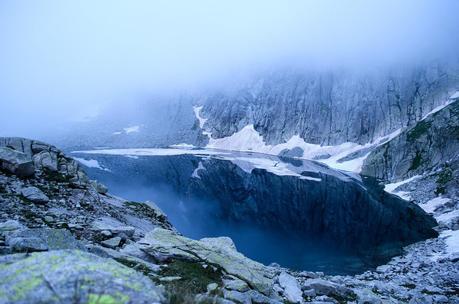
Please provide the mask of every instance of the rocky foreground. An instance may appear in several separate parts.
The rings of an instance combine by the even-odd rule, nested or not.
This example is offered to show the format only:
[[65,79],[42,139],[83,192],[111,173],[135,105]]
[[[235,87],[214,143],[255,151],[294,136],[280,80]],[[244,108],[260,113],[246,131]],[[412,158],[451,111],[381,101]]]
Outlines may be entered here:
[[[40,142],[16,138],[0,138],[0,303],[301,303],[305,302],[324,303],[459,303],[459,256],[457,227],[443,225],[440,237],[417,243],[406,248],[404,255],[395,258],[375,271],[355,276],[326,276],[321,273],[295,272],[276,266],[266,266],[247,258],[237,251],[231,239],[225,237],[194,240],[181,236],[172,226],[165,215],[151,202],[142,203],[127,201],[109,194],[106,187],[88,178],[77,162],[54,147]],[[439,217],[446,214],[437,210],[435,215]]]

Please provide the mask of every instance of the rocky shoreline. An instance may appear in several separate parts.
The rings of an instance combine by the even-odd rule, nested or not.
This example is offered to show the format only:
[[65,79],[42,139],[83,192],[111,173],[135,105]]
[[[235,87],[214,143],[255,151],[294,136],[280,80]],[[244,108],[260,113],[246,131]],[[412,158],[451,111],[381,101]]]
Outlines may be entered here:
[[166,215],[151,202],[142,203],[132,202],[110,195],[105,186],[88,178],[77,162],[54,147],[41,142],[18,138],[0,138],[0,299],[1,303],[264,303],[459,303],[459,259],[457,227],[457,216],[444,219],[444,215],[455,210],[456,204],[446,199],[438,204],[432,212],[440,223],[440,237],[420,242],[406,247],[403,255],[392,259],[388,264],[355,276],[330,276],[313,272],[294,272],[275,265],[265,266],[246,257],[237,251],[231,239],[224,237],[193,240],[180,235],[169,222]]

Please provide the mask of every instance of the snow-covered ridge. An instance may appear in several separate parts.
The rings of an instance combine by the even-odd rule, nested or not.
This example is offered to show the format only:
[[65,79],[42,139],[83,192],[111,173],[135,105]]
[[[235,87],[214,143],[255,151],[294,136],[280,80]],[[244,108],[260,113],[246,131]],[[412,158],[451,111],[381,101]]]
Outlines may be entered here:
[[410,200],[410,192],[406,191],[397,190],[397,188],[403,185],[411,182],[421,177],[419,174],[408,179],[398,182],[386,184],[384,190],[389,193],[394,194],[406,200]]
[[459,91],[457,91],[453,94],[452,94],[446,102],[436,107],[430,111],[430,112],[423,116],[422,120],[433,114],[437,112],[454,102],[458,100],[459,100]]
[[[275,155],[279,155],[283,151],[290,150],[297,148],[302,149],[301,155],[294,156],[305,159],[316,160],[325,164],[335,169],[359,173],[366,158],[370,153],[370,149],[383,144],[389,141],[400,134],[401,128],[389,134],[378,138],[372,142],[363,145],[352,142],[346,142],[339,145],[331,146],[325,146],[308,143],[298,135],[294,135],[285,143],[274,145],[267,145],[262,137],[255,129],[253,124],[249,124],[237,132],[229,136],[221,138],[212,138],[211,133],[204,129],[207,119],[202,117],[201,112],[204,106],[194,106],[194,113],[204,134],[210,139],[206,148],[223,150],[253,152]],[[423,119],[439,111],[459,98],[459,91],[452,95],[441,105],[435,108],[424,116]],[[351,157],[347,160],[341,160],[347,156],[358,151],[362,151],[359,156]]]
[[[304,172],[322,173],[332,175],[345,181],[352,180],[360,180],[352,175],[351,175],[328,168],[314,162],[304,161],[301,166],[296,166],[284,161],[276,156],[264,154],[223,151],[219,150],[199,149],[147,148],[140,148],[138,149],[107,149],[79,151],[73,151],[72,154],[91,154],[114,155],[132,158],[136,158],[140,156],[165,156],[188,155],[194,155],[203,159],[203,163],[207,159],[211,157],[230,161],[239,167],[244,171],[250,173],[255,169],[262,169],[279,176],[293,176],[306,181],[321,182],[320,178],[301,174]],[[98,165],[102,170],[103,168],[97,163],[80,158],[74,158],[86,165],[93,166]],[[201,162],[191,176],[199,179],[199,171],[205,168]]]
[[364,159],[368,156],[369,152],[362,156],[348,161],[344,161],[340,162],[339,160],[354,152],[385,143],[399,134],[400,129],[387,136],[379,138],[373,142],[365,145],[361,145],[356,143],[347,142],[340,145],[332,146],[323,146],[316,144],[307,143],[298,135],[294,135],[285,143],[274,145],[267,145],[264,141],[263,137],[255,130],[253,125],[248,125],[230,136],[216,139],[210,138],[206,148],[223,150],[240,151],[248,151],[275,155],[279,155],[282,151],[291,150],[295,148],[299,148],[303,150],[302,154],[297,157],[307,159],[317,159],[318,161],[328,165],[333,168],[353,172],[360,172]]

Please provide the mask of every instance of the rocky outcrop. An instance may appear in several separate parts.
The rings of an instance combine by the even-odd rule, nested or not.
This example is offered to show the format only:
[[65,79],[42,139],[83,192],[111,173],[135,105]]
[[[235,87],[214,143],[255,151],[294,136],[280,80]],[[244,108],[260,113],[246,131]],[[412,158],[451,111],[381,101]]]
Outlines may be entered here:
[[[438,234],[432,229],[436,224],[434,220],[417,206],[386,193],[370,180],[366,180],[362,183],[356,180],[343,180],[326,172],[316,172],[313,176],[321,181],[302,179],[292,176],[279,176],[260,169],[255,169],[248,173],[228,161],[212,159],[202,162],[205,170],[201,170],[199,179],[193,179],[183,191],[187,196],[211,200],[220,206],[219,214],[222,220],[248,224],[266,229],[274,229],[290,235],[295,234],[306,243],[325,244],[366,255],[366,251],[371,248],[373,255],[390,256],[398,253],[401,246],[427,238],[434,237]],[[310,172],[303,172],[304,176],[309,176]],[[378,246],[382,247],[380,251],[376,250]]]
[[0,303],[144,303],[160,303],[165,300],[164,290],[156,286],[150,279],[136,271],[120,264],[110,259],[105,259],[92,254],[77,250],[58,250],[42,253],[34,253],[28,256],[18,254],[0,258],[0,271],[2,275],[0,282]]
[[27,177],[33,175],[35,170],[33,163],[30,159],[26,154],[6,147],[0,147],[0,168],[18,176]]
[[[95,120],[81,123],[55,137],[47,139],[69,149],[78,150],[99,146],[110,147],[153,147],[184,143],[202,146],[207,144],[208,138],[203,132],[211,132],[213,139],[229,136],[251,124],[263,137],[267,144],[284,143],[294,135],[298,135],[310,144],[335,145],[347,142],[364,144],[404,127],[411,126],[435,107],[445,102],[451,93],[459,84],[459,64],[457,60],[360,72],[349,70],[339,70],[319,71],[307,69],[264,71],[240,81],[237,85],[203,91],[195,94],[153,97],[147,102],[134,106],[106,112]],[[202,106],[201,115],[206,120],[202,130],[193,110],[193,106]],[[128,132],[134,126],[136,131]]]
[[[261,250],[250,250],[253,242],[240,240],[239,250],[253,258],[267,264],[274,261],[286,266],[301,268],[299,260],[303,249],[307,251],[310,246],[324,250],[323,259],[327,252],[346,252],[359,262],[353,263],[343,262],[343,270],[359,264],[363,268],[378,264],[399,253],[404,245],[437,235],[433,228],[437,223],[416,205],[384,192],[381,186],[370,179],[361,181],[312,161],[297,160],[292,170],[297,170],[299,176],[283,176],[261,169],[250,169],[249,163],[242,161],[249,158],[250,154],[235,154],[234,161],[231,155],[214,157],[204,159],[191,155],[141,157],[137,159],[104,155],[92,157],[112,171],[108,180],[116,180],[115,185],[123,179],[123,187],[136,187],[139,183],[150,189],[168,185],[166,193],[158,191],[156,195],[168,199],[159,201],[181,228],[181,232],[188,236],[196,231],[214,232],[218,228],[221,235],[228,235],[237,239],[240,229],[253,233],[261,246],[261,239],[269,239],[265,246],[277,239],[284,246],[294,246],[296,259],[278,253],[266,254]],[[285,164],[279,158],[271,157],[274,168],[282,168]],[[88,169],[99,179],[104,179],[104,171],[97,169]],[[191,225],[183,224],[182,218],[186,218]],[[255,161],[260,161],[259,155],[253,155]],[[330,259],[330,264],[336,263],[336,257]],[[205,235],[191,235],[199,239]],[[185,208],[178,208],[182,203]]]
[[450,92],[457,88],[459,71],[457,63],[438,64],[363,72],[339,71],[320,72],[308,71],[287,71],[261,75],[235,89],[204,96],[199,99],[199,104],[204,105],[200,115],[207,120],[203,126],[205,131],[211,132],[214,139],[229,136],[251,123],[268,144],[276,144],[288,141],[294,135],[298,135],[309,143],[325,145],[334,145],[346,142],[367,143],[401,128],[412,125],[435,107],[447,101]]
[[364,162],[362,170],[362,174],[373,176],[388,181],[395,181],[404,179],[430,171],[437,170],[445,171],[446,176],[451,164],[458,161],[459,141],[459,101],[456,101],[439,111],[428,116],[390,141],[380,146],[373,151]]
[[[14,142],[12,146],[32,159],[39,154],[42,161],[35,162],[35,173],[27,178],[0,170],[0,303],[231,303],[295,303],[314,302],[343,303],[347,302],[376,303],[381,300],[392,302],[422,299],[438,303],[458,300],[454,283],[457,276],[457,257],[443,255],[445,244],[443,239],[431,240],[414,245],[401,257],[374,272],[367,272],[359,276],[326,276],[322,273],[296,272],[274,265],[265,266],[247,258],[237,251],[231,239],[225,237],[194,240],[181,236],[168,221],[166,216],[154,204],[130,202],[98,190],[94,182],[89,181],[77,163],[52,146],[27,140],[15,139],[0,139],[1,143]],[[28,187],[36,187],[49,199],[46,204],[34,202],[25,198],[22,190]],[[49,156],[41,157],[44,150]],[[205,179],[205,171],[199,175]],[[54,159],[58,165],[53,167]]]
[[161,229],[157,228],[145,236],[141,243],[145,244],[143,250],[157,259],[178,258],[202,262],[222,268],[224,272],[246,282],[251,287],[265,294],[270,295],[273,283],[273,279],[275,272],[271,269],[259,263],[247,258],[237,251],[231,239],[227,238],[207,238],[197,241],[179,235],[169,230]]

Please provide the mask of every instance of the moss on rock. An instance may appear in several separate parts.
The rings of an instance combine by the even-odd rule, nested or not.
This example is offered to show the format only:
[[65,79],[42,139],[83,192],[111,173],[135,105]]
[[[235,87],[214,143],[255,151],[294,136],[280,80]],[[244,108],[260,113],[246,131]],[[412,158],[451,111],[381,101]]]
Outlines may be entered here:
[[164,299],[163,290],[155,285],[150,279],[135,271],[110,259],[104,259],[89,253],[77,250],[61,250],[42,253],[34,253],[26,257],[7,264],[1,268],[0,293],[0,303],[73,303],[78,297],[78,303],[109,304],[128,303],[161,303]]

